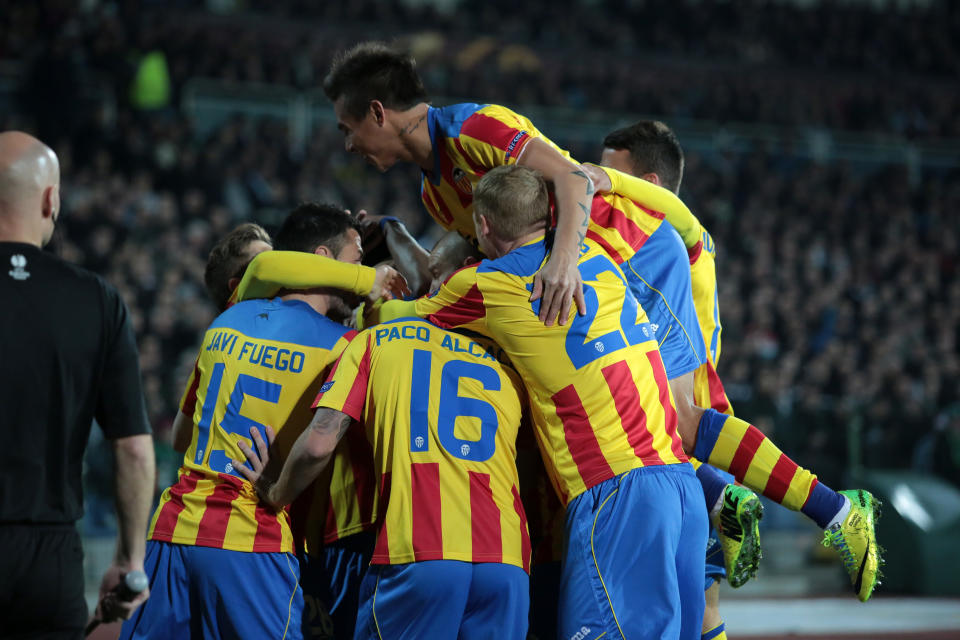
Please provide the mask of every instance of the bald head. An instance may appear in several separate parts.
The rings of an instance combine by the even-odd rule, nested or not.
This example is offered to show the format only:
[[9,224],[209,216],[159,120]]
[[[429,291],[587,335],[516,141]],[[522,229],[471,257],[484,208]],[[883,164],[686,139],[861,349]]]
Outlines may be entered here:
[[432,249],[428,260],[428,264],[432,277],[430,289],[431,294],[436,291],[445,280],[454,272],[462,267],[482,259],[482,255],[476,247],[455,231],[450,231],[440,238]]
[[56,154],[47,146],[31,135],[17,131],[0,132],[0,241],[18,241],[43,246],[50,240],[60,207],[59,191],[60,175],[59,164]]

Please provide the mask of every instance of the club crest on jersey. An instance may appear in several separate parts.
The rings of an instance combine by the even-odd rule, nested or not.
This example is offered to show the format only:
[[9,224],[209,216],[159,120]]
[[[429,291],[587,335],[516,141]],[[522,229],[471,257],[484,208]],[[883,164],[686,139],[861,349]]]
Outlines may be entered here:
[[15,254],[11,256],[10,261],[12,268],[8,273],[9,276],[17,280],[23,281],[30,277],[30,273],[25,270],[27,262],[26,258],[21,254]]
[[458,190],[466,195],[472,195],[473,191],[472,183],[467,173],[459,167],[455,167],[452,173],[453,183]]

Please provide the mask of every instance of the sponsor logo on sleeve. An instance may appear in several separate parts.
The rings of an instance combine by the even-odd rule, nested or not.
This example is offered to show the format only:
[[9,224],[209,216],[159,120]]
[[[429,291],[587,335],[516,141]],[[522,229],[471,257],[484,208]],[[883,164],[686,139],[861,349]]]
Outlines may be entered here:
[[514,137],[508,145],[506,151],[507,157],[511,156],[518,143],[525,137],[527,136],[527,132],[523,131],[519,131]]

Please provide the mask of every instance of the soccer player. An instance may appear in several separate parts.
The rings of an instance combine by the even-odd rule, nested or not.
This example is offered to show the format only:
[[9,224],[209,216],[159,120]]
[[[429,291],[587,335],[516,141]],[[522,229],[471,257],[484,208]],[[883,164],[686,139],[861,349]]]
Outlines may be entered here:
[[[265,502],[277,509],[285,505],[322,471],[351,422],[361,422],[374,453],[380,497],[376,548],[362,586],[362,601],[354,639],[525,638],[527,623],[530,542],[518,487],[515,443],[520,422],[522,385],[515,371],[498,361],[499,350],[489,342],[444,330],[420,319],[404,319],[365,330],[347,348],[319,392],[313,422],[297,441],[275,484],[262,479],[257,487]],[[255,481],[259,471],[256,467],[246,475]]]
[[[702,417],[697,443],[697,457],[733,472],[737,479],[783,505],[806,514],[825,530],[825,543],[834,547],[839,553],[859,599],[866,602],[879,578],[880,559],[875,537],[876,500],[869,492],[858,490],[835,492],[806,470],[798,467],[754,427],[734,417],[715,368],[720,352],[720,328],[715,267],[715,246],[709,233],[688,210],[664,207],[667,219],[679,232],[689,253],[693,297],[702,334],[708,341],[707,362],[696,371],[693,395],[696,406],[713,408]],[[658,184],[677,194],[683,173],[683,154],[674,134],[663,123],[643,121],[608,135],[604,142],[603,164],[618,171],[606,171],[609,181],[591,171],[602,190],[610,189],[628,197],[644,197],[649,191],[649,183]],[[736,546],[736,540],[725,540],[725,554],[727,545]],[[718,501],[723,492],[714,488]],[[701,466],[698,475],[710,467]]]
[[[353,458],[349,441],[344,441],[338,449],[331,471],[295,503],[291,517],[305,603],[301,624],[305,638],[352,637],[356,615],[359,584],[372,551],[372,534],[363,531],[371,526],[370,518],[360,514],[372,514],[370,483],[362,480],[372,476],[372,458]],[[302,235],[304,243],[294,251],[272,250],[269,237],[259,224],[243,223],[230,232],[211,250],[205,270],[205,281],[208,291],[223,310],[238,300],[271,297],[284,288],[305,288],[328,287],[366,297],[367,303],[410,294],[403,277],[389,265],[370,267],[353,262],[359,255],[354,246],[341,242],[312,245],[314,234],[294,229],[285,234],[288,238]],[[182,410],[177,421],[175,448],[183,454],[191,442],[192,420]],[[364,497],[362,508],[358,488]],[[340,256],[352,261],[339,261]]]
[[[739,587],[755,574],[760,556],[758,522],[763,510],[756,496],[746,488],[731,484],[733,477],[691,458],[705,491],[711,524],[706,556],[705,608],[701,640],[726,640],[725,625],[719,611],[719,579],[727,577],[731,586]],[[677,379],[670,375],[674,393],[692,397],[697,406],[714,408],[725,413],[732,413],[724,391],[714,368],[719,348],[719,317],[717,311],[716,280],[713,261],[699,253],[680,250],[678,259],[675,245],[658,252],[655,243],[646,243],[629,262],[641,269],[649,263],[665,263],[675,276],[682,271],[684,284],[690,281],[690,291],[679,291],[674,308],[694,311],[693,322],[686,316],[677,325],[695,335],[699,363],[689,376]],[[677,193],[683,169],[682,151],[676,138],[666,126],[659,122],[645,121],[613,132],[605,137],[601,164],[635,176],[639,168],[649,170],[639,175],[646,180]],[[653,319],[661,307],[656,304],[644,306]],[[703,336],[710,335],[712,348],[708,353]],[[669,295],[671,290],[653,283]],[[713,247],[712,240],[706,246]]]
[[[427,95],[412,59],[378,43],[364,42],[340,54],[333,63],[322,87],[333,105],[339,128],[344,134],[346,150],[360,155],[382,172],[399,162],[416,163],[423,171],[422,198],[428,212],[442,226],[474,240],[471,212],[474,186],[485,172],[497,166],[517,163],[538,170],[554,184],[557,208],[556,245],[547,264],[535,275],[531,298],[542,299],[540,319],[551,325],[556,318],[565,323],[573,298],[582,314],[585,310],[577,264],[578,246],[586,231],[593,189],[591,181],[568,154],[541,135],[528,119],[498,105],[460,104],[437,109],[427,104]],[[427,252],[421,248],[422,261]]]
[[[277,430],[278,461],[310,419],[310,405],[328,367],[342,351],[353,332],[325,316],[344,317],[350,312],[343,296],[327,288],[288,293],[272,300],[253,300],[234,305],[218,317],[207,331],[177,419],[190,419],[190,438],[178,482],[164,492],[149,528],[146,566],[154,598],[123,629],[121,638],[164,637],[198,634],[214,637],[243,636],[299,638],[303,595],[298,586],[299,571],[287,512],[271,513],[258,504],[252,488],[231,463],[243,455],[238,441],[248,446],[269,426]],[[348,214],[332,206],[303,205],[290,215],[276,238],[278,248],[303,247],[303,243],[333,247],[338,259],[360,262],[359,237]]]
[[[542,149],[548,157],[566,159],[570,156],[545,139],[528,119],[497,105],[462,104],[436,109],[425,103],[426,94],[412,60],[381,45],[364,43],[342,54],[334,63],[323,87],[332,102],[348,151],[358,153],[383,171],[399,161],[415,162],[423,170],[422,197],[427,210],[443,226],[473,238],[471,214],[476,183],[491,168],[518,163],[538,168],[541,154],[528,158],[529,149]],[[698,441],[704,454],[717,449],[716,464],[722,468],[748,463],[737,476],[747,487],[763,489],[765,495],[806,513],[827,529],[844,520],[850,513],[850,499],[816,483],[815,478],[776,450],[776,455],[766,455],[775,448],[759,431],[736,419],[728,424],[714,412],[697,421],[691,394],[680,394],[678,409],[686,415],[680,424],[685,445],[690,451]],[[637,250],[652,230],[658,228],[665,207],[682,203],[671,193],[665,190],[656,199],[664,206],[653,206],[645,225],[642,217],[624,224],[613,207],[607,216],[590,215],[586,235],[631,253]],[[868,524],[846,537],[858,539],[844,546],[844,564],[856,574],[862,565],[868,578],[855,585],[861,601],[869,597],[877,564],[871,496],[856,494],[865,511],[850,520]],[[741,458],[722,452],[729,441],[745,443]],[[543,173],[549,177],[568,177],[553,164]],[[668,331],[666,340],[682,340],[683,335]],[[621,265],[629,256],[610,253]],[[535,300],[539,291],[535,282],[530,295]],[[592,203],[577,202],[585,213]],[[751,559],[746,574],[755,568],[756,558]],[[553,316],[540,307],[540,317]],[[663,349],[666,354],[672,350],[668,343]],[[758,456],[754,453],[759,447],[765,450]],[[593,185],[587,186],[588,197]]]
[[254,223],[242,223],[221,238],[211,250],[204,270],[204,283],[208,294],[220,313],[230,306],[231,297],[241,281],[251,261],[259,254],[272,249],[272,243],[269,235],[263,227]]
[[[537,321],[538,301],[528,301],[533,277],[549,252],[549,203],[544,179],[528,168],[510,166],[490,170],[476,187],[474,215],[479,246],[490,259],[458,271],[433,296],[411,302],[387,302],[377,310],[383,319],[412,312],[441,326],[465,327],[493,337],[516,366],[528,390],[537,439],[554,488],[566,508],[565,552],[560,589],[558,637],[610,635],[699,638],[703,609],[703,548],[707,527],[701,492],[677,434],[677,415],[652,328],[627,287],[626,278],[604,249],[590,238],[581,243],[580,265],[588,314],[574,317],[569,324],[544,327]],[[631,206],[615,195],[607,198],[620,207]]]

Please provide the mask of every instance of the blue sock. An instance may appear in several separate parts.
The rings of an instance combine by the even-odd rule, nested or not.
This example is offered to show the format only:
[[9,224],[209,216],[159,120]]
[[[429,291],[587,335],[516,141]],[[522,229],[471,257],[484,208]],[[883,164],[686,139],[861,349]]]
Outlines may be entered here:
[[817,481],[812,488],[809,497],[801,509],[803,513],[815,521],[820,528],[826,529],[832,519],[839,513],[845,502],[844,497],[826,485]]
[[714,448],[721,430],[729,416],[721,413],[713,409],[706,409],[699,420],[697,440],[693,456],[704,463],[708,463],[710,455]]
[[732,476],[714,468],[704,462],[697,470],[696,474],[702,486],[706,503],[708,513],[710,513],[722,495],[726,486],[734,481]]

